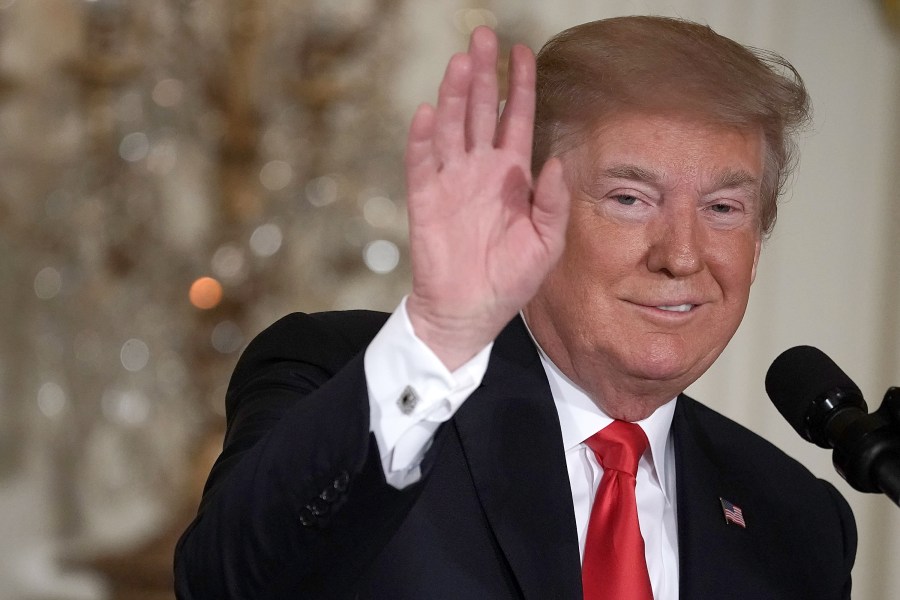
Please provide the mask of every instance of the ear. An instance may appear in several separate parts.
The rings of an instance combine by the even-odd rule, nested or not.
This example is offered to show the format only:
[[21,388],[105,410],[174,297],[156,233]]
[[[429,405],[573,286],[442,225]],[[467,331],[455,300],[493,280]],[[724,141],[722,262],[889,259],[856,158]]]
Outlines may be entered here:
[[757,271],[757,267],[759,260],[761,251],[762,239],[758,238],[755,244],[755,250],[752,268],[751,275],[751,285],[755,280]]

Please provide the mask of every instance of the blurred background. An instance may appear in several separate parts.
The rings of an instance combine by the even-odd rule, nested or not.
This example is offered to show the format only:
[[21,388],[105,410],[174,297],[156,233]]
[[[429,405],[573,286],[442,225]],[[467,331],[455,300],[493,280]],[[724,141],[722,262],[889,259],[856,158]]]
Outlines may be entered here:
[[0,600],[171,600],[171,554],[175,541],[194,511],[207,470],[222,444],[224,388],[242,347],[261,329],[286,312],[358,307],[391,310],[410,285],[401,159],[407,123],[417,103],[434,100],[445,62],[478,23],[496,27],[506,51],[516,41],[537,49],[553,33],[579,22],[623,14],[662,14],[696,19],[743,43],[785,54],[805,77],[814,101],[816,123],[801,137],[801,162],[763,255],[747,318],[721,361],[690,390],[695,396],[767,437],[839,488],[855,508],[860,535],[854,599],[900,598],[900,510],[884,497],[855,493],[833,471],[828,453],[801,441],[770,405],[763,388],[764,373],[774,357],[789,346],[812,343],[826,351],[856,380],[874,410],[888,386],[900,383],[900,3],[894,0],[593,0],[66,0],[0,0]]

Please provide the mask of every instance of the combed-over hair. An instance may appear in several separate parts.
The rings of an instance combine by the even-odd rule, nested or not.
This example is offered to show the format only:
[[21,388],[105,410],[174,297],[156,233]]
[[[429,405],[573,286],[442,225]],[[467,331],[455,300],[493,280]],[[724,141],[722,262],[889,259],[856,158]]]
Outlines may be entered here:
[[537,96],[533,164],[536,173],[547,159],[580,144],[601,120],[619,111],[635,110],[689,115],[714,123],[743,128],[761,127],[765,141],[765,157],[759,225],[764,236],[773,228],[777,210],[777,200],[796,161],[795,133],[811,119],[809,97],[798,71],[779,54],[742,45],[714,32],[710,27],[681,19],[649,16],[632,16],[589,22],[561,32],[544,45],[537,57]]

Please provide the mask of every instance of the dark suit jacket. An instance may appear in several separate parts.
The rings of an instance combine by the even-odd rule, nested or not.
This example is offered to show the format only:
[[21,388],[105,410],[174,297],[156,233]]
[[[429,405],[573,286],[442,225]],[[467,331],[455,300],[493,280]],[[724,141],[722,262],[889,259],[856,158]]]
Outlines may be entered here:
[[[385,484],[376,447],[370,433],[362,352],[387,317],[381,313],[355,312],[287,316],[252,341],[236,367],[227,396],[228,429],[222,454],[211,473],[197,518],[180,540],[176,554],[176,587],[181,600],[246,598],[495,599],[580,599],[582,594],[577,536],[559,424],[544,371],[523,323],[517,318],[497,338],[483,383],[439,431],[424,460],[422,481],[400,492]],[[839,493],[763,439],[684,395],[678,398],[673,424],[677,477],[681,599],[833,599],[850,597],[850,570],[856,551],[856,529],[850,509]],[[747,528],[725,523],[720,496],[742,507]]]

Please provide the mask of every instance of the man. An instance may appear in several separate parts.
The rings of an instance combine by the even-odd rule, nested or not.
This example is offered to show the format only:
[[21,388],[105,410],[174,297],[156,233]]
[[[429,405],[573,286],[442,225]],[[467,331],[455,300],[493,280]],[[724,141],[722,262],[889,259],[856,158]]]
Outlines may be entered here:
[[[474,31],[468,52],[451,58],[434,107],[420,106],[410,126],[406,160],[413,287],[392,317],[364,312],[287,316],[249,345],[235,371],[227,398],[228,430],[222,455],[210,475],[198,517],[178,544],[176,578],[180,598],[785,598],[848,598],[857,538],[852,514],[836,490],[751,433],[680,393],[717,358],[742,319],[764,236],[774,224],[775,202],[791,162],[789,133],[807,117],[807,96],[797,73],[779,58],[755,53],[697,24],[663,18],[632,17],[585,24],[557,35],[535,59],[525,47],[512,48],[509,99],[497,121],[496,38],[486,27]],[[630,468],[614,464],[618,455],[632,457]]]

